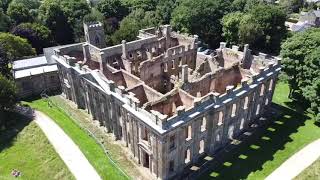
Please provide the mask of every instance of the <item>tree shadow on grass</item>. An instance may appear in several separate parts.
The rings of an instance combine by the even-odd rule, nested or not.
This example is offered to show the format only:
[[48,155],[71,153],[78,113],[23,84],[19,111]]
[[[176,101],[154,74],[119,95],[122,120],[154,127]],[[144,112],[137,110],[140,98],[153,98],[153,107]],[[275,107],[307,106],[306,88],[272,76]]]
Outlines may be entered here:
[[[200,179],[246,179],[251,172],[262,170],[262,167],[265,162],[273,160],[273,155],[279,150],[283,150],[285,144],[292,141],[290,135],[297,132],[297,129],[301,126],[303,126],[308,117],[290,109],[273,103],[270,111],[277,111],[276,115],[272,115],[267,118],[272,118],[269,123],[261,127],[251,135],[246,138],[238,145],[230,145],[233,146],[238,146],[229,151],[224,150],[213,157],[214,159],[206,171],[199,171],[199,174],[204,173],[196,178]],[[263,174],[266,176],[269,174]]]
[[27,126],[28,126],[32,119],[32,118],[25,116],[16,112],[6,112],[5,116],[4,117],[4,121],[10,121],[10,123],[7,123],[6,128],[1,130],[0,131],[0,153],[5,149],[11,147],[14,141],[14,140],[19,133],[20,132]]

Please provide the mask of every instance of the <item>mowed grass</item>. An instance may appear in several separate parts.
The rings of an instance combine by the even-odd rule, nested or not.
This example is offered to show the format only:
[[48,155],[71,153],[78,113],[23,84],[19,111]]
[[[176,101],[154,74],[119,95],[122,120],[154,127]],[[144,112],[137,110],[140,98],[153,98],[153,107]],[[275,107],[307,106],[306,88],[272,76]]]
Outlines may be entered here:
[[306,169],[294,179],[297,180],[319,180],[320,178],[320,157],[319,159]]
[[36,109],[45,113],[57,123],[65,132],[79,147],[82,152],[103,179],[111,179],[111,180],[115,179],[119,180],[123,179],[127,179],[111,162],[105,154],[103,150],[95,141],[92,137],[91,137],[82,129],[76,124],[73,121],[69,116],[57,108],[53,106],[49,108],[47,101],[41,99],[37,100],[26,103]]
[[[265,179],[270,174],[286,160],[302,148],[320,137],[320,128],[314,124],[314,120],[308,116],[303,114],[302,107],[298,102],[293,102],[288,99],[289,88],[287,84],[278,82],[273,99],[274,104],[273,105],[274,109],[278,111],[278,115],[273,118],[273,122],[252,135],[247,140],[243,142],[234,150],[228,153],[221,163],[210,168],[211,169],[204,174],[198,179],[254,179]],[[226,164],[227,161],[228,167]]]
[[[21,119],[17,120],[17,124],[9,130],[4,131],[0,131],[0,179],[4,180],[11,179],[22,179],[31,180],[44,179],[69,180],[75,179],[66,166],[55,151],[46,137],[38,126],[34,122]],[[16,169],[22,172],[22,176],[18,178],[13,177],[11,174],[12,169]]]

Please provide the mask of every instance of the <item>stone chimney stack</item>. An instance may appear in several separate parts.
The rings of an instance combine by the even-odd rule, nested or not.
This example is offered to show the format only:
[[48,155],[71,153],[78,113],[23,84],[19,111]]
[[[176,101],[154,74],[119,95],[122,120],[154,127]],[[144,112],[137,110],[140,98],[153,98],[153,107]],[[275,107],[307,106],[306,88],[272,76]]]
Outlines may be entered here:
[[186,65],[182,65],[182,79],[183,83],[187,83],[188,81],[188,65],[184,64]]
[[243,59],[242,64],[243,62],[243,68],[246,69],[250,69],[252,62],[251,50],[249,49],[249,45],[247,44],[244,45],[243,55]]

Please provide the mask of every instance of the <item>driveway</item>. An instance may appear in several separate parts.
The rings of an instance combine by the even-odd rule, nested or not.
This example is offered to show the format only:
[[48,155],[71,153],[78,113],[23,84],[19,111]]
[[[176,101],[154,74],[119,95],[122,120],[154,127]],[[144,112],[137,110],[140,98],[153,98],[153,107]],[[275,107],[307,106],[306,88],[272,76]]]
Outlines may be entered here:
[[36,116],[35,121],[45,134],[52,145],[63,161],[64,161],[68,168],[77,180],[102,180],[98,174],[80,150],[79,148],[65,132],[51,119],[44,114],[38,111],[35,112]]

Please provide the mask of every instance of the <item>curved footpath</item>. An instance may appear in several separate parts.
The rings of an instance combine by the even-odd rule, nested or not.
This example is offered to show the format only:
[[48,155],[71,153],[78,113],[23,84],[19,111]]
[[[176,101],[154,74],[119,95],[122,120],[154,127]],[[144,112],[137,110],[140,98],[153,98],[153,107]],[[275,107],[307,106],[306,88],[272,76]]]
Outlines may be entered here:
[[320,157],[320,139],[317,140],[309,144],[301,150],[300,151],[296,153],[287,160],[278,168],[265,179],[267,180],[279,180],[279,179],[283,180],[287,180],[292,179],[298,175],[306,168],[309,166]]
[[68,168],[77,180],[102,180],[98,174],[80,150],[79,148],[63,130],[51,119],[42,113],[36,110],[36,116],[35,121],[45,134],[52,145],[63,161],[64,161]]

